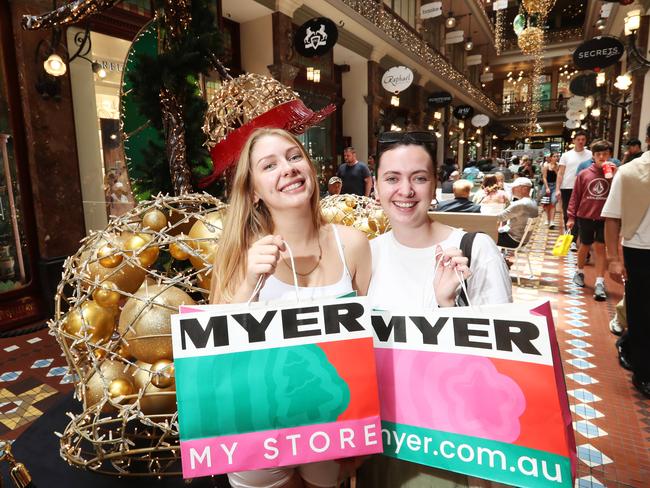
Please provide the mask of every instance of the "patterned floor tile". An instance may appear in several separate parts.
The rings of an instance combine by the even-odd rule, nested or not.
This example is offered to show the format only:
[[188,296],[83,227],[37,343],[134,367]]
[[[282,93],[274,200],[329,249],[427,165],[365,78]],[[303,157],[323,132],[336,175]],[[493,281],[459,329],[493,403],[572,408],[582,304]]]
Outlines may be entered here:
[[30,344],[35,344],[42,341],[43,340],[39,337],[34,337],[26,341],[27,342]]
[[614,462],[610,458],[594,447],[590,444],[584,444],[577,447],[578,458],[590,467],[603,465],[608,464]]
[[13,371],[9,372],[6,372],[0,375],[0,382],[9,382],[14,381],[18,378],[19,378],[22,373],[22,371]]
[[63,366],[65,367],[55,367],[50,369],[47,374],[48,377],[55,376],[61,376],[65,375],[68,371],[68,367]]
[[570,390],[569,389],[567,393],[572,396],[584,403],[588,403],[601,401],[602,399],[598,396],[585,389],[581,388],[580,389]]
[[595,438],[602,437],[608,435],[608,433],[602,429],[592,423],[588,420],[580,420],[573,423],[574,429],[580,434],[585,437],[590,439]]
[[580,329],[570,329],[566,331],[566,332],[576,337],[584,337],[591,336],[591,334],[587,332]]
[[566,343],[578,348],[588,348],[593,347],[589,343],[579,339],[570,339],[572,340],[567,340]]
[[600,382],[598,380],[586,374],[582,373],[572,373],[565,376],[570,379],[582,385],[586,385],[598,383]]
[[586,420],[591,420],[601,418],[604,416],[602,413],[591,406],[587,404],[579,404],[570,406],[571,411],[572,411],[581,417]]
[[14,344],[14,345],[9,346],[4,348],[4,351],[8,352],[12,352],[20,348],[18,346]]
[[585,349],[573,348],[575,349],[570,349],[566,351],[568,353],[576,357],[580,358],[584,358],[593,357],[594,355],[588,351],[584,350]]
[[583,359],[572,359],[565,361],[568,363],[577,368],[582,370],[595,368],[596,366],[592,363]]
[[37,368],[42,368],[49,367],[52,363],[54,361],[51,357],[50,359],[41,359],[34,362],[31,367],[32,369]]
[[606,488],[605,485],[592,476],[585,476],[580,478],[576,479],[575,484],[575,488]]

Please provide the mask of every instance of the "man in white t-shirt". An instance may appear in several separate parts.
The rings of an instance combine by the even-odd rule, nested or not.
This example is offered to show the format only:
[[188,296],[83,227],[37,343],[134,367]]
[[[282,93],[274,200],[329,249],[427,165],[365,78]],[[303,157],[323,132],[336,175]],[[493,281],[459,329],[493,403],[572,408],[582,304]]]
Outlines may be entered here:
[[[585,147],[587,143],[587,133],[583,130],[577,130],[574,135],[573,140],[574,148],[562,155],[560,159],[556,185],[556,200],[561,198],[562,204],[562,208],[565,226],[568,220],[567,212],[572,193],[576,178],[578,166],[583,162],[592,159],[592,152]],[[578,229],[575,225],[571,232],[576,240],[578,233]]]
[[[625,302],[628,328],[617,344],[622,361],[628,363],[634,373],[632,380],[635,387],[646,397],[650,399],[650,361],[647,356],[650,346],[650,308],[647,302],[647,286],[650,279],[650,191],[650,151],[646,151],[642,156],[620,167],[613,179],[609,195],[601,213],[605,219],[605,240],[610,275],[616,281],[625,283]],[[619,252],[619,235],[623,236],[623,253],[622,260]],[[646,143],[650,144],[650,124],[647,129]]]

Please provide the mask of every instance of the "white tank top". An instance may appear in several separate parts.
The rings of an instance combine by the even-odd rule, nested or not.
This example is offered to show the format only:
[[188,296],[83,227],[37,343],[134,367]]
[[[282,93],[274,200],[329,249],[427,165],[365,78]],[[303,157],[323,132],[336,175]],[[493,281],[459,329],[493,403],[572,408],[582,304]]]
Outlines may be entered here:
[[[333,232],[336,242],[337,247],[343,266],[343,270],[341,278],[335,283],[330,285],[314,287],[298,287],[298,293],[300,300],[310,300],[310,299],[335,297],[347,294],[353,291],[351,275],[346,265],[343,249],[337,229],[336,225],[332,225]],[[271,275],[266,280],[259,293],[259,302],[274,301],[295,300],[296,294],[294,283],[288,284],[279,280],[275,276]]]

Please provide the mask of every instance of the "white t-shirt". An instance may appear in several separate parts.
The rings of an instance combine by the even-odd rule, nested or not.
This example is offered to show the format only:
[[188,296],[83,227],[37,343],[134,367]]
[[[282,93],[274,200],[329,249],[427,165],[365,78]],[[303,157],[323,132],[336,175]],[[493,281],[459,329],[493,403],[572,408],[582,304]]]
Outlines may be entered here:
[[592,159],[592,153],[589,149],[584,149],[580,152],[576,152],[574,148],[561,156],[559,163],[560,166],[565,166],[565,169],[562,181],[561,189],[573,189],[577,175],[576,174],[578,166],[583,162]]
[[[380,309],[393,308],[401,308],[406,305],[421,308],[434,308],[438,306],[433,287],[435,263],[435,246],[424,248],[413,248],[402,245],[396,239],[392,231],[370,241],[372,253],[372,276],[368,294],[373,306]],[[472,274],[468,280],[468,294],[471,305],[500,304],[512,302],[511,280],[506,264],[495,243],[488,235],[478,234],[475,238],[472,251],[471,270]],[[458,248],[464,232],[455,228],[448,238],[439,244],[443,250],[452,247]]]
[[[623,190],[621,180],[616,173],[611,185],[609,194],[600,216],[620,219],[622,215],[622,194]],[[650,207],[646,212],[638,228],[632,238],[628,240],[624,238],[622,246],[639,249],[650,249]]]

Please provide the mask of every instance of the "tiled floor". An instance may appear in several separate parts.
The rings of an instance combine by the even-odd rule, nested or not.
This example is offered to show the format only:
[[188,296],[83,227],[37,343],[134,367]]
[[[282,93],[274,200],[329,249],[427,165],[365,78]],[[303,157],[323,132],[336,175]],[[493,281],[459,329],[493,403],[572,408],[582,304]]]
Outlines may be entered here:
[[[578,475],[575,486],[581,488],[599,488],[650,487],[650,401],[643,398],[631,385],[629,374],[618,365],[614,344],[616,337],[609,332],[608,323],[623,288],[607,280],[609,299],[605,302],[595,302],[592,297],[593,265],[586,268],[586,288],[578,288],[572,284],[571,279],[575,266],[576,255],[571,253],[565,258],[553,257],[550,251],[559,234],[558,230],[548,231],[543,225],[534,235],[531,255],[532,277],[523,258],[512,269],[523,274],[522,286],[514,287],[516,301],[535,301],[547,299],[551,302],[556,322],[569,400],[572,412],[579,460]],[[57,401],[61,394],[72,389],[71,379],[57,343],[44,330],[37,333],[8,339],[0,339],[0,439],[15,439],[29,424]]]

